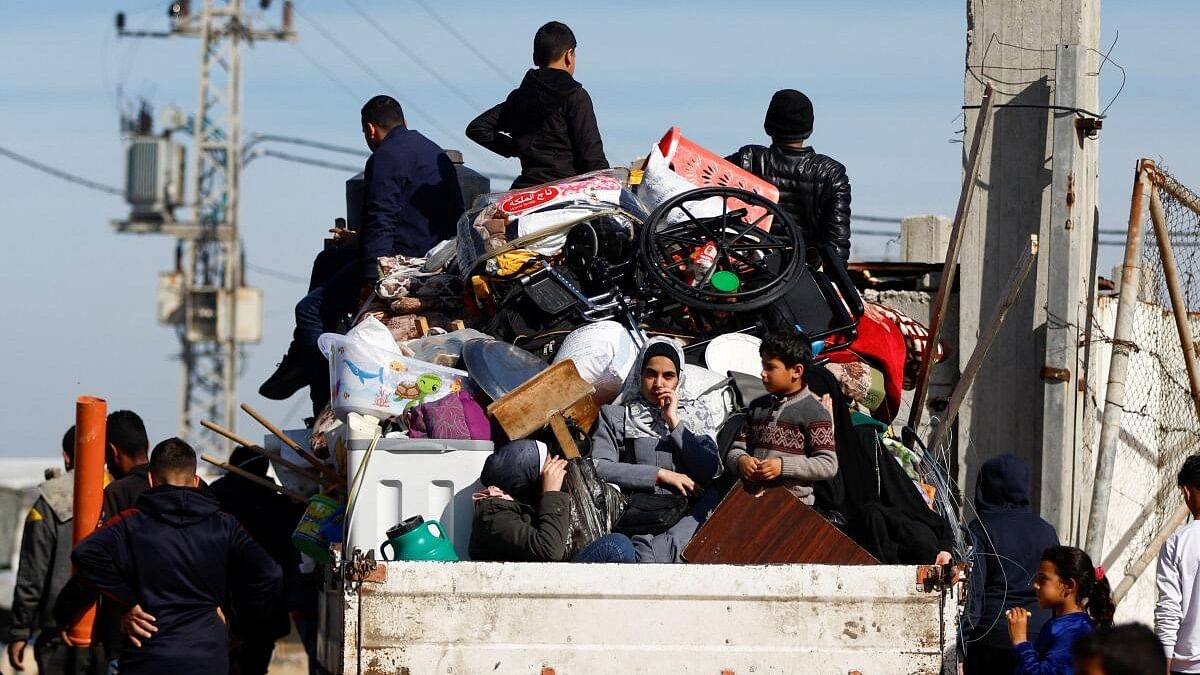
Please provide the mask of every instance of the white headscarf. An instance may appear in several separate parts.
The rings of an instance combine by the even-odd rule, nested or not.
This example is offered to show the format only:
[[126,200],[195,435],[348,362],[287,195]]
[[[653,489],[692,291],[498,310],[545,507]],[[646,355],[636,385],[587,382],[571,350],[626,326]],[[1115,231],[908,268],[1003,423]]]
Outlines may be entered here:
[[644,367],[646,349],[658,342],[665,342],[675,350],[680,364],[676,389],[679,419],[692,433],[707,435],[715,438],[718,425],[710,409],[699,401],[699,397],[708,392],[692,391],[685,376],[684,354],[680,344],[671,338],[659,336],[650,339],[643,350],[615,402],[625,408],[624,431],[626,438],[664,438],[671,433],[662,417],[661,408],[657,402],[647,400],[642,393],[641,373]]

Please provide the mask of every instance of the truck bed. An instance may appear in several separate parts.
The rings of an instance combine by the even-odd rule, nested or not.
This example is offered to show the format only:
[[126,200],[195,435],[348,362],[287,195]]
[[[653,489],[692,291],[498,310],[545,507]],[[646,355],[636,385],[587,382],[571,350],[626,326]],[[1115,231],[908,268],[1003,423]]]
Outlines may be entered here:
[[382,562],[360,569],[361,583],[350,583],[331,567],[322,600],[321,664],[329,672],[349,675],[504,674],[567,675],[595,673],[748,674],[786,673],[945,674],[957,673],[954,646],[961,586],[940,587],[918,586],[918,575],[929,568],[889,566],[783,565],[779,566]]

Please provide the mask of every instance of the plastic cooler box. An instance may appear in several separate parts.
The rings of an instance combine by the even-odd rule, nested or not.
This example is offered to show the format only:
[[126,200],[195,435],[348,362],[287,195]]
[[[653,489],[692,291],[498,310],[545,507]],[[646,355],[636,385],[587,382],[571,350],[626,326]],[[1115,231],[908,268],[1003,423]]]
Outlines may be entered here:
[[[722,186],[740,189],[758,194],[774,202],[778,202],[779,190],[775,185],[735,165],[683,136],[679,127],[672,127],[659,142],[659,148],[672,170],[698,187]],[[746,222],[750,222],[766,213],[766,209],[759,207],[750,207],[740,200],[728,199],[729,209],[747,208]],[[766,231],[771,226],[771,217],[766,217],[758,226]]]
[[[409,517],[420,514],[427,520],[438,520],[450,538],[460,559],[469,559],[468,548],[473,518],[472,494],[482,488],[478,479],[485,460],[494,448],[491,441],[380,438],[366,467],[351,514],[345,550],[374,550],[376,557],[380,558],[380,545],[386,538],[386,530]],[[338,430],[344,434],[348,452],[348,479],[353,480],[364,460],[372,439],[370,431],[353,429],[353,425],[345,425]]]

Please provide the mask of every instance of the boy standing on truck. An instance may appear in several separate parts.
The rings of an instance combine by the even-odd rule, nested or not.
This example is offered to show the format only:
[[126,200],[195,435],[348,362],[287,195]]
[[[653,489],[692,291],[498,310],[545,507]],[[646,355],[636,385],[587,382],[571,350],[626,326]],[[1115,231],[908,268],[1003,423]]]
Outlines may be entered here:
[[482,113],[469,124],[465,133],[470,139],[502,157],[519,157],[523,169],[511,187],[517,189],[562,179],[592,171],[610,168],[605,156],[591,100],[586,90],[573,77],[576,66],[576,39],[570,28],[563,23],[552,21],[538,29],[534,39],[533,61],[536,68],[527,72],[520,86],[509,94],[505,101]]
[[776,91],[772,98],[765,116],[764,129],[772,141],[771,146],[747,145],[725,159],[773,184],[780,190],[779,203],[801,229],[807,249],[806,259],[815,268],[825,262],[821,257],[824,248],[829,245],[843,264],[848,261],[850,250],[850,213],[851,189],[844,165],[827,156],[817,153],[805,144],[813,130],[814,116],[812,103],[806,95],[794,89]]
[[768,394],[752,401],[747,408],[747,421],[726,457],[726,467],[747,482],[777,482],[786,487],[799,499],[810,506],[814,503],[813,483],[834,477],[838,468],[830,396],[818,398],[807,388],[805,372],[813,357],[807,336],[796,332],[783,332],[766,337],[761,346],[762,382]]

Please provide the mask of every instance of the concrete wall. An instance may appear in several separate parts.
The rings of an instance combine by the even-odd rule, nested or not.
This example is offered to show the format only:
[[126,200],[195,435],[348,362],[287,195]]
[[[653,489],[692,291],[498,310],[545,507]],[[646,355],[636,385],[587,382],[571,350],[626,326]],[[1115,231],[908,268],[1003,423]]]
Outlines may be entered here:
[[[1052,469],[1055,475],[1042,476],[1045,453],[1054,457],[1051,466],[1070,468],[1076,440],[1069,437],[1057,446],[1044,448],[1043,418],[1048,387],[1061,395],[1072,383],[1047,383],[1040,375],[1046,362],[1047,282],[1055,265],[1064,265],[1071,252],[1065,246],[1048,247],[1051,239],[1094,218],[1095,148],[1078,153],[1072,160],[1074,222],[1059,218],[1052,224],[1055,114],[1046,107],[1056,103],[1057,45],[1070,43],[1097,48],[1099,25],[1099,0],[969,0],[964,100],[968,106],[980,104],[985,81],[996,87],[991,133],[984,143],[974,204],[968,215],[960,260],[960,354],[969,355],[976,345],[980,328],[988,321],[1030,234],[1039,234],[1042,242],[1035,279],[1028,280],[986,362],[959,421],[963,486],[970,495],[979,464],[991,456],[1010,451],[1028,460],[1034,474],[1033,492],[1040,508],[1072,540],[1074,507],[1058,488],[1077,478]],[[1095,77],[1076,83],[1075,103],[1094,111],[1096,98]],[[1078,332],[1081,317],[1086,317],[1086,303],[1054,320]],[[964,158],[974,132],[979,111],[967,109]],[[1088,52],[1081,69],[1095,73],[1094,54]],[[1072,397],[1070,415],[1081,420],[1082,411]],[[1089,273],[1074,280],[1085,292]],[[1047,485],[1051,503],[1043,505]],[[1082,374],[1072,367],[1072,381]]]

